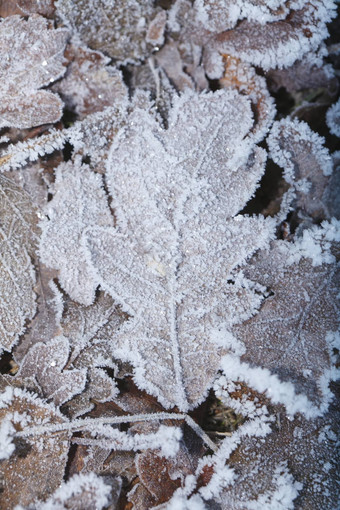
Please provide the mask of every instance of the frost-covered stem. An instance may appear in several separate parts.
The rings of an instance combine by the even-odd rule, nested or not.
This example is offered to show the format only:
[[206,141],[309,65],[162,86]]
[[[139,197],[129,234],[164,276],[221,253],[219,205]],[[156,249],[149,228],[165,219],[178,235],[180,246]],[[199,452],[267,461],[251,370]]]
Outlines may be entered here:
[[50,154],[57,150],[61,149],[67,140],[69,131],[59,131],[52,129],[48,134],[22,142],[20,141],[15,144],[10,144],[5,151],[0,154],[0,171],[6,171],[18,168],[25,165],[27,160],[32,162],[37,160],[42,156],[46,154]]
[[175,414],[162,412],[162,413],[130,415],[115,417],[91,418],[79,419],[68,422],[59,423],[51,425],[43,425],[25,428],[25,429],[16,433],[16,437],[20,437],[37,436],[48,433],[64,432],[65,431],[74,432],[82,430],[87,430],[94,431],[97,425],[104,425],[128,423],[145,422],[161,420],[181,420],[185,421],[210,449],[215,452],[217,451],[217,447],[197,423],[189,416],[185,414]]
[[153,58],[149,58],[148,61],[149,66],[154,78],[156,86],[156,102],[157,104],[160,98],[160,82],[159,73],[158,69],[155,68]]

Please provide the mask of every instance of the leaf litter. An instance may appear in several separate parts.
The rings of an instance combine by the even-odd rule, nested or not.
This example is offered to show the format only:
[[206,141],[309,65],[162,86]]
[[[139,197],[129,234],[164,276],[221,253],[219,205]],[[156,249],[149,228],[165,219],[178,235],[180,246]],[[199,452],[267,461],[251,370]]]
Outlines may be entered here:
[[[54,3],[20,2],[0,9],[1,97],[0,118],[1,220],[1,356],[0,438],[1,508],[34,509],[62,508],[139,509],[284,509],[336,508],[335,467],[336,408],[334,397],[339,348],[337,293],[339,234],[338,208],[334,199],[339,155],[331,152],[338,129],[338,103],[334,103],[337,70],[325,61],[327,24],[335,15],[335,2],[274,0],[225,2],[205,0],[138,3],[131,0],[122,3],[60,0]],[[298,107],[300,97],[296,91],[315,87],[327,88],[329,109],[316,134],[308,124],[286,116],[280,109],[279,95],[284,87]],[[282,169],[284,184],[269,208],[251,213],[265,174],[273,167],[270,158]]]

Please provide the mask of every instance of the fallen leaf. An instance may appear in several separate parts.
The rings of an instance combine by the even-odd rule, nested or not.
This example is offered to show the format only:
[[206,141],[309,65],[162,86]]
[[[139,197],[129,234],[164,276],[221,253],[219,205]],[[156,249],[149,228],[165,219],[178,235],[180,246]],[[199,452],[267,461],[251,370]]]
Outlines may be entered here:
[[54,424],[63,423],[64,419],[60,413],[51,405],[47,404],[36,396],[24,390],[7,386],[1,396],[0,421],[9,420],[13,426],[13,442],[15,449],[10,457],[0,462],[0,474],[2,482],[2,490],[0,506],[1,510],[7,510],[18,505],[28,506],[38,498],[44,499],[59,487],[63,479],[69,445],[70,433],[63,431],[56,433],[43,433],[38,436],[21,437],[19,433],[29,426],[33,426],[48,423]]
[[110,60],[98,51],[91,50],[85,46],[71,44],[67,49],[66,56],[70,62],[65,76],[53,86],[53,90],[59,93],[69,109],[75,112],[80,120],[88,115],[102,110],[106,107],[111,106],[126,99],[127,95],[127,89],[123,81],[121,72],[115,68],[107,65]]
[[[262,284],[267,290],[267,296],[264,300],[258,313],[241,325],[234,328],[235,336],[244,342],[246,351],[240,359],[250,365],[269,369],[271,373],[276,374],[280,380],[293,383],[297,393],[303,393],[322,410],[326,410],[331,396],[328,387],[329,380],[337,376],[332,371],[334,366],[333,349],[336,345],[338,322],[337,301],[338,269],[331,256],[328,263],[322,262],[322,258],[327,259],[327,248],[323,256],[322,241],[327,244],[327,229],[325,225],[325,231],[320,233],[321,240],[313,240],[313,235],[308,236],[307,230],[301,241],[303,255],[299,255],[299,240],[296,247],[281,241],[274,242],[269,252],[259,252],[245,270],[245,276]],[[313,253],[318,253],[321,260],[316,265],[311,257]],[[297,263],[292,263],[292,255],[298,259]]]
[[[68,35],[67,29],[49,29],[47,21],[43,17],[34,14],[26,20],[17,15],[6,18],[0,23],[0,39],[1,43],[0,60],[1,93],[2,97],[0,112],[0,127],[8,127],[27,128],[47,123],[54,123],[60,119],[62,112],[62,103],[58,96],[46,90],[37,90],[48,85],[63,75],[65,71],[63,53]],[[21,34],[20,38],[16,36],[19,32]]]
[[36,211],[27,193],[19,186],[5,176],[0,176],[0,192],[1,196],[0,205],[1,226],[0,237],[1,254],[0,259],[1,297],[0,306],[0,345],[9,352],[20,336],[24,332],[26,320],[30,319],[34,316],[36,309],[35,295],[34,291],[35,277],[34,270],[31,259],[34,255],[37,238],[37,219]]
[[64,369],[69,357],[69,343],[66,337],[60,336],[55,338],[49,339],[47,343],[35,343],[22,360],[20,368],[17,376],[23,378],[32,378],[36,380],[40,387],[44,397],[53,401],[56,406],[60,406],[63,403],[71,399],[74,395],[83,391],[86,383],[86,369]]

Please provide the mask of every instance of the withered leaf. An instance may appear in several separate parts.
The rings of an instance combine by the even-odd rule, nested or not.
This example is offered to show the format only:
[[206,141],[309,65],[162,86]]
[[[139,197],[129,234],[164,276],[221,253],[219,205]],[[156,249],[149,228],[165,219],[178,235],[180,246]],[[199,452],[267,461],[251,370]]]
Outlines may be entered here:
[[65,337],[61,336],[51,339],[46,343],[35,343],[23,359],[17,376],[23,378],[33,378],[39,385],[42,391],[43,396],[52,401],[58,406],[69,400],[76,394],[82,392],[85,386],[86,378],[86,369],[66,369],[65,366],[69,357],[69,342]]
[[236,479],[234,485],[223,492],[222,497],[222,510],[236,510],[268,508],[274,508],[307,510],[314,509],[336,509],[338,501],[336,471],[339,459],[336,449],[336,439],[338,432],[339,413],[333,409],[322,419],[308,420],[298,415],[293,421],[289,419],[281,407],[277,407],[272,410],[276,421],[271,425],[272,431],[264,438],[259,438],[248,436],[243,437],[241,443],[230,456],[229,460],[230,466],[235,469]]
[[57,13],[63,19],[78,33],[82,41],[86,43],[92,49],[103,51],[116,60],[122,62],[135,61],[147,56],[148,48],[146,37],[148,25],[160,9],[155,9],[152,1],[148,0],[141,2],[134,0],[124,0],[114,4],[95,0],[91,2],[84,0],[74,2],[70,0],[59,0],[57,4]]
[[9,420],[15,429],[14,438],[15,451],[8,459],[0,461],[0,474],[3,491],[0,500],[0,510],[8,510],[18,504],[27,506],[34,502],[36,498],[45,499],[58,488],[63,479],[69,445],[70,434],[66,432],[60,432],[52,434],[43,433],[38,436],[21,437],[20,433],[25,427],[39,425],[43,423],[62,423],[64,419],[53,406],[47,404],[31,393],[20,389],[7,386],[1,396],[0,421]]
[[253,128],[252,133],[256,141],[261,141],[268,131],[273,121],[275,114],[275,109],[272,98],[269,94],[264,78],[258,75],[253,67],[243,62],[239,59],[228,55],[223,55],[225,69],[223,77],[220,80],[221,85],[226,88],[234,88],[251,99],[255,115],[256,121]]
[[304,60],[295,62],[293,65],[285,69],[274,69],[265,74],[269,83],[270,90],[276,92],[283,86],[288,92],[296,92],[304,89],[319,88],[326,88],[329,93],[332,97],[335,96],[338,90],[338,82],[331,69],[327,66],[319,66],[312,62],[308,62],[307,56]]
[[61,485],[45,503],[38,502],[36,506],[36,510],[58,510],[62,509],[73,510],[101,510],[110,503],[116,504],[120,493],[121,483],[119,479],[115,480],[106,478],[105,480],[101,477],[97,476],[93,473],[75,475]]
[[70,340],[70,362],[72,366],[80,370],[87,369],[87,381],[86,388],[83,392],[72,399],[66,406],[69,414],[73,416],[79,416],[92,409],[95,403],[112,400],[117,394],[117,389],[114,380],[108,376],[103,367],[115,368],[115,364],[112,358],[111,344],[115,334],[124,319],[111,297],[103,292],[99,292],[94,304],[89,306],[80,305],[74,302],[68,303],[61,321],[61,327],[64,334]]
[[48,29],[48,23],[44,18],[38,15],[33,15],[26,20],[16,15],[4,19],[0,24],[0,70],[2,99],[0,109],[0,127],[8,127],[27,128],[46,123],[53,123],[60,119],[62,112],[62,103],[58,96],[46,90],[37,91],[40,88],[49,85],[65,73],[63,53],[68,35],[66,29]]
[[28,195],[22,188],[6,177],[1,174],[0,179],[0,214],[1,218],[0,241],[0,274],[1,286],[0,293],[1,297],[0,304],[0,346],[9,351],[24,331],[25,321],[32,318],[36,309],[35,296],[33,288],[35,283],[35,276],[31,258],[34,254],[37,237],[37,220],[36,211]]
[[291,66],[294,62],[305,54],[316,50],[322,41],[327,35],[326,24],[334,15],[334,5],[326,6],[322,0],[307,2],[299,10],[291,10],[286,19],[267,23],[262,23],[256,20],[243,20],[234,28],[221,33],[209,41],[205,48],[205,66],[209,76],[216,78],[220,77],[222,68],[218,53],[227,54],[240,59],[245,62],[261,67],[266,70]]
[[[337,267],[330,256],[329,263],[322,262],[322,257],[326,259],[327,248],[324,255],[320,237],[326,245],[328,225],[317,240],[318,230],[306,232],[301,242],[303,256],[298,255],[299,250],[282,241],[274,242],[269,252],[259,252],[245,270],[246,276],[266,286],[268,294],[257,314],[240,326],[235,326],[234,334],[245,343],[246,353],[240,358],[251,365],[266,368],[278,376],[281,381],[288,381],[293,383],[298,393],[303,393],[323,411],[327,408],[331,395],[328,388],[329,380],[337,376],[333,371],[333,349],[336,345],[338,322],[337,300],[339,277]],[[321,260],[317,265],[314,260],[319,256]],[[292,263],[292,253],[294,258],[298,262]]]
[[77,113],[79,119],[83,119],[86,115],[100,111],[107,107],[126,99],[127,93],[127,89],[123,82],[121,72],[115,68],[106,65],[110,60],[98,51],[94,51],[84,46],[80,46],[72,43],[67,49],[66,56],[70,63],[64,78],[59,81],[53,86],[53,90],[60,93],[62,98],[69,109]]
[[238,20],[246,18],[249,22],[256,22],[260,19],[262,24],[269,22],[277,21],[285,18],[289,13],[291,6],[291,2],[284,0],[274,0],[269,1],[261,0],[239,0],[235,2],[234,0],[195,0],[194,7],[198,19],[208,31],[216,34],[232,28],[236,25]]
[[[188,427],[184,426],[184,436],[180,443],[180,448],[175,457],[169,458],[162,457],[159,452],[149,450],[137,455],[136,460],[137,472],[141,486],[143,487],[135,488],[128,497],[129,501],[135,502],[136,507],[140,510],[150,508],[147,506],[151,501],[153,507],[169,501],[176,489],[183,486],[185,478],[190,475],[194,477],[199,460],[205,452],[205,448],[202,444]],[[143,494],[146,488],[147,494]]]
[[49,18],[53,16],[54,12],[54,0],[2,0],[0,3],[0,17],[7,17],[13,15],[28,16],[35,13]]
[[279,122],[275,122],[267,140],[271,156],[275,163],[284,168],[284,178],[296,190],[296,206],[308,215],[319,221],[323,219],[329,219],[329,214],[325,198],[326,191],[332,171],[333,161],[324,143],[324,139],[312,131],[306,123],[296,120],[284,119]]
[[331,133],[336,136],[340,137],[340,100],[338,100],[335,104],[331,106],[327,112],[327,123]]
[[27,329],[16,346],[13,353],[16,362],[20,363],[22,359],[31,347],[36,343],[49,341],[60,334],[60,317],[62,310],[62,296],[53,280],[57,278],[57,272],[47,268],[38,259],[37,266],[37,281],[34,289],[37,295],[37,311],[32,321],[27,325]]

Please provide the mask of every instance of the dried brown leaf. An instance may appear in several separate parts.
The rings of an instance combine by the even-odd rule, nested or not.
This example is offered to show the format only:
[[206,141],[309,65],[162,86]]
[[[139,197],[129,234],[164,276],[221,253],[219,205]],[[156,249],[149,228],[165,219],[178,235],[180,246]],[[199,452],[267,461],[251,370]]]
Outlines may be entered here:
[[46,90],[36,90],[50,84],[63,75],[65,71],[63,55],[68,33],[65,29],[49,29],[47,21],[39,15],[33,15],[26,20],[16,15],[4,19],[0,24],[0,70],[2,98],[0,112],[0,127],[10,127],[27,128],[46,123],[53,123],[60,119],[62,111],[62,104],[58,96]]
[[0,411],[0,422],[10,421],[13,427],[15,451],[10,457],[0,462],[0,469],[3,491],[1,495],[0,510],[8,510],[18,504],[26,506],[34,502],[37,498],[44,499],[58,488],[63,478],[69,446],[69,433],[64,431],[52,434],[42,434],[38,436],[20,437],[20,431],[24,430],[26,425],[33,426],[48,422],[52,424],[62,423],[65,419],[51,406],[46,404],[34,395],[18,388],[7,387],[1,396],[3,405]]
[[84,46],[79,46],[72,44],[67,49],[66,56],[70,62],[65,77],[53,86],[53,90],[59,93],[67,106],[78,114],[79,119],[83,119],[86,115],[103,110],[106,106],[111,106],[127,98],[127,89],[123,82],[121,73],[116,69],[106,65],[110,60],[98,51],[94,51]]
[[53,16],[55,8],[54,5],[54,0],[0,0],[0,16],[4,18],[13,15],[28,16],[35,13],[50,18]]
[[251,365],[266,368],[278,376],[281,381],[292,382],[298,393],[303,393],[324,410],[327,406],[331,397],[328,388],[329,379],[332,379],[332,368],[334,363],[332,350],[338,326],[337,298],[339,279],[337,268],[333,263],[313,264],[313,260],[308,255],[312,256],[314,244],[306,238],[307,252],[297,263],[289,263],[292,253],[289,243],[280,241],[274,243],[268,252],[259,252],[245,269],[245,275],[266,287],[267,295],[258,313],[243,324],[234,328],[235,335],[245,343],[246,351],[241,359]]
[[69,302],[61,321],[61,327],[64,334],[69,338],[71,351],[69,363],[79,370],[88,369],[88,377],[85,391],[71,400],[66,407],[70,415],[79,416],[92,409],[95,403],[110,401],[117,393],[117,389],[113,380],[101,367],[115,368],[115,364],[112,358],[110,343],[124,318],[111,297],[107,294],[100,292],[94,304],[89,306],[84,306],[74,302]]
[[312,131],[306,123],[296,120],[284,119],[279,122],[274,123],[268,142],[271,156],[275,163],[283,168],[285,180],[296,190],[295,206],[314,219],[319,221],[330,217],[325,198],[325,194],[332,172],[333,163],[330,154],[324,146],[324,139]]
[[338,433],[339,414],[333,409],[322,419],[311,421],[299,416],[293,420],[289,419],[281,407],[277,407],[272,410],[276,418],[271,431],[265,438],[244,437],[229,459],[230,466],[234,468],[237,477],[234,485],[224,491],[222,498],[222,510],[244,510],[250,508],[260,508],[270,504],[272,508],[296,508],[300,510],[321,509],[335,509],[338,503],[337,494],[336,470],[339,458],[336,449],[336,437]]
[[180,448],[176,456],[169,458],[162,457],[159,453],[151,450],[144,451],[136,457],[136,464],[139,481],[142,486],[134,489],[128,496],[129,501],[133,501],[139,510],[151,508],[147,506],[151,500],[152,506],[156,506],[166,502],[170,499],[176,489],[182,487],[186,476],[191,475],[195,475],[199,460],[206,451],[201,442],[189,428],[185,424],[184,429],[184,436],[180,444]]
[[309,62],[307,58],[306,60],[298,61],[286,69],[274,69],[265,74],[268,81],[270,90],[276,92],[283,86],[288,92],[293,92],[305,89],[318,88],[326,88],[329,92],[331,96],[335,97],[339,87],[338,81],[331,69],[327,66],[318,66]]
[[268,130],[274,118],[275,113],[275,109],[273,100],[269,94],[264,78],[258,75],[253,67],[243,62],[239,59],[228,55],[223,55],[224,59],[225,69],[224,75],[220,81],[223,88],[235,88],[241,93],[249,97],[252,103],[256,121],[252,133],[256,140],[261,140]]
[[118,61],[136,61],[146,56],[152,47],[147,45],[146,36],[149,23],[161,9],[155,9],[151,0],[140,2],[136,0],[125,0],[118,3],[104,3],[99,0],[92,1],[82,0],[75,2],[68,0],[59,0],[57,6],[57,14],[73,27],[83,41],[92,49],[102,51]]
[[235,28],[220,33],[209,41],[205,49],[205,66],[208,74],[212,77],[220,77],[222,69],[221,61],[218,57],[219,53],[230,55],[250,64],[261,67],[266,70],[291,66],[296,60],[305,54],[316,50],[323,39],[327,36],[326,23],[334,14],[334,6],[326,7],[321,0],[317,0],[313,2],[306,2],[302,9],[290,11],[285,19],[266,23],[255,20],[247,19],[237,24]]

